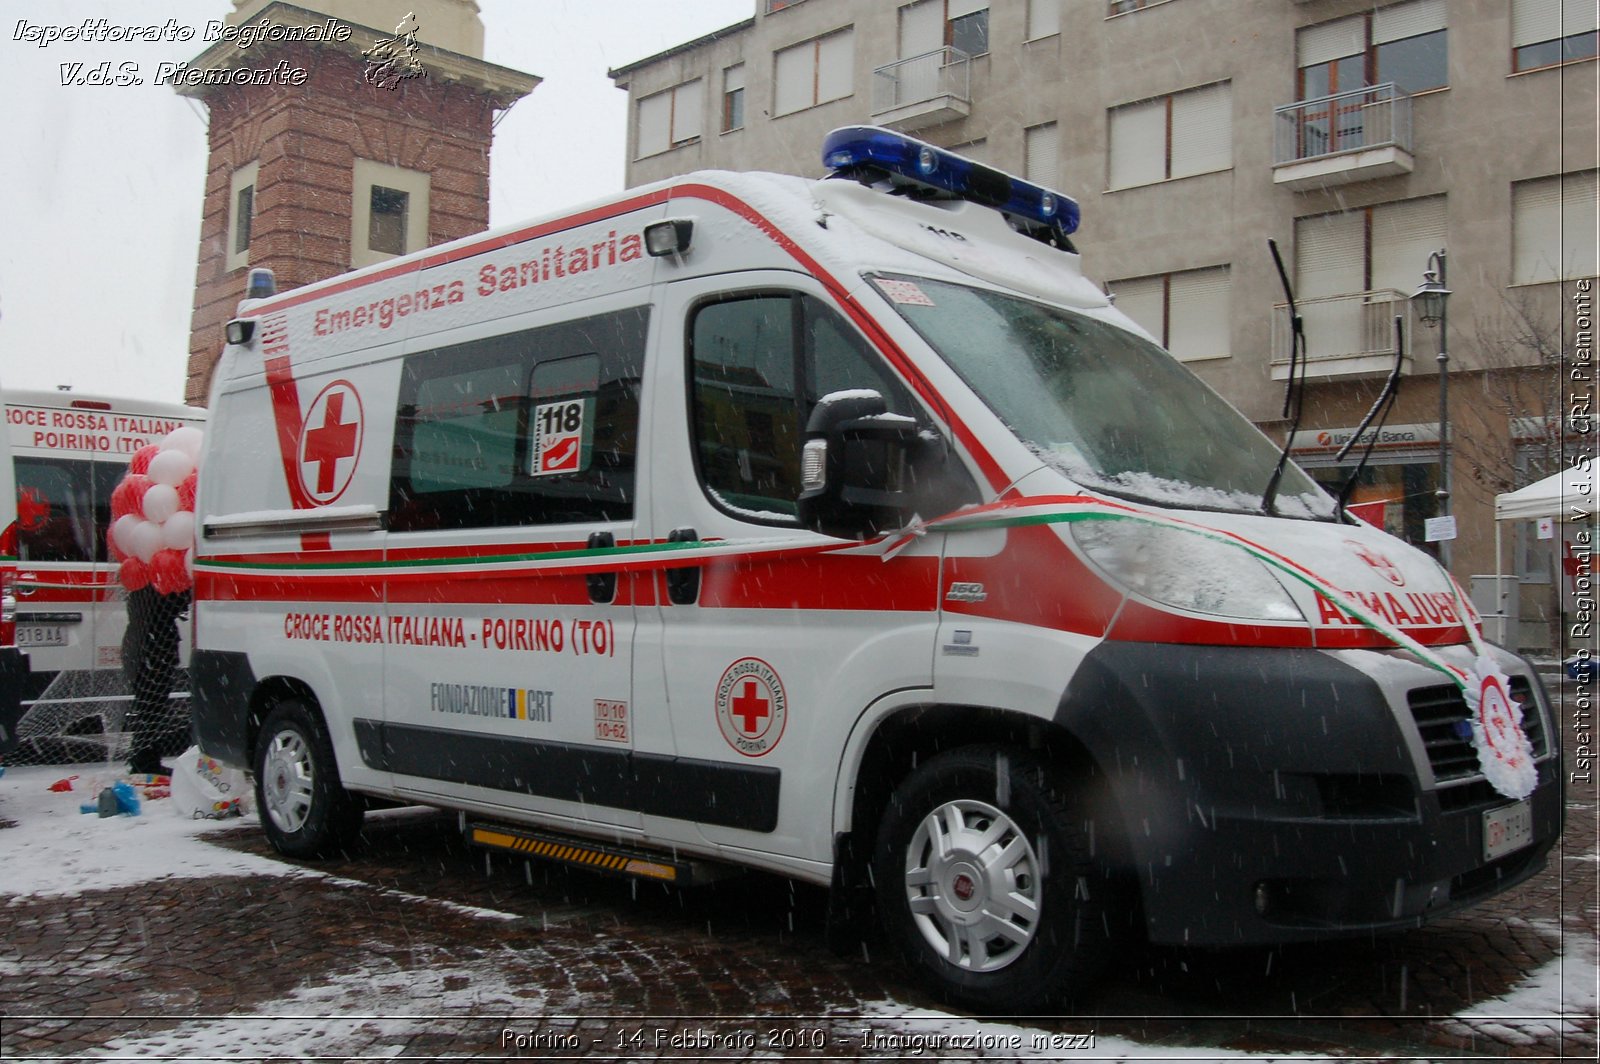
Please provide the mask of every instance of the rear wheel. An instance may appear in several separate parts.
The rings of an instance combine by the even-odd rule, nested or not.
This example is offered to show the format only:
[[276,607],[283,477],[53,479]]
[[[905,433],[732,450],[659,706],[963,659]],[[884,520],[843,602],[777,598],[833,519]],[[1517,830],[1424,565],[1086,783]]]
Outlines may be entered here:
[[947,1000],[982,1010],[1013,1013],[1059,1005],[1099,972],[1111,950],[1109,881],[1096,866],[1065,786],[1054,771],[1024,751],[998,747],[971,747],[948,752],[925,763],[900,784],[882,818],[873,873],[887,932],[914,968]]
[[270,842],[281,853],[298,859],[334,856],[346,850],[359,831],[365,810],[361,800],[342,788],[331,742],[319,713],[299,699],[282,701],[267,717],[258,739],[255,763],[256,794],[261,823]]

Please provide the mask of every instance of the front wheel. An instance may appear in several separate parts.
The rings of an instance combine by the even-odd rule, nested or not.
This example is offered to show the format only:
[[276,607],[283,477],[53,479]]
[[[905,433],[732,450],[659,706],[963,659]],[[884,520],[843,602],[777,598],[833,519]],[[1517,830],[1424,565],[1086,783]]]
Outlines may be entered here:
[[342,788],[331,743],[319,713],[297,699],[281,702],[268,716],[260,733],[255,760],[255,787],[262,826],[270,842],[282,855],[298,858],[331,857],[346,850],[359,831],[365,810],[360,800]]
[[1015,1013],[1058,1005],[1080,989],[1101,969],[1112,947],[1108,878],[1099,870],[1088,845],[1088,833],[1057,773],[1025,751],[999,747],[970,747],[945,753],[923,764],[898,787],[882,818],[874,863],[874,879],[887,932],[913,967],[947,1000],[984,1011]]

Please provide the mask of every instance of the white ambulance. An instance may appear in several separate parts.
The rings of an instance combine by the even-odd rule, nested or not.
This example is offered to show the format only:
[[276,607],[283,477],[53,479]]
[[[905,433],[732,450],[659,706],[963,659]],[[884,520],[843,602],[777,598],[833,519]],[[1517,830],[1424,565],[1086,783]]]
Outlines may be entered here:
[[457,809],[473,844],[678,883],[736,865],[830,886],[840,928],[874,908],[911,963],[953,1001],[1011,1012],[1064,1001],[1130,928],[1158,942],[1235,946],[1405,928],[1502,891],[1539,870],[1562,822],[1557,730],[1535,674],[1517,657],[1483,645],[1460,588],[1424,553],[1349,517],[1293,464],[1275,477],[1280,450],[1154,343],[1080,274],[1071,199],[886,130],[851,126],[828,137],[829,180],[708,172],[640,188],[567,215],[484,234],[241,306],[216,376],[199,504],[193,683],[202,748],[255,773],[264,830],[283,853],[329,856],[352,841],[368,795]]
[[0,696],[15,718],[48,707],[34,716],[35,728],[22,728],[36,740],[95,734],[120,721],[124,703],[106,692],[116,686],[85,681],[46,707],[34,703],[63,672],[86,674],[121,668],[121,641],[126,625],[125,606],[118,582],[118,563],[109,556],[107,542],[112,492],[126,473],[134,452],[161,441],[173,428],[202,424],[207,412],[184,404],[76,392],[9,390],[2,392],[6,431],[0,439],[0,464],[12,487],[0,481],[0,588],[6,609],[0,621],[0,653],[9,657]]

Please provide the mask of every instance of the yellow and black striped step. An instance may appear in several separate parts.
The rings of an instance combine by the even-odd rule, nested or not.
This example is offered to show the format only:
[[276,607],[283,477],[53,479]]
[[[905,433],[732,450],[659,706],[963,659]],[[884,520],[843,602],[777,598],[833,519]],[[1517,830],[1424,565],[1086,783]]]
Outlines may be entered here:
[[707,878],[699,862],[692,862],[653,852],[637,851],[510,825],[475,822],[467,824],[466,837],[469,844],[528,857],[553,861],[600,872],[685,884],[702,882]]

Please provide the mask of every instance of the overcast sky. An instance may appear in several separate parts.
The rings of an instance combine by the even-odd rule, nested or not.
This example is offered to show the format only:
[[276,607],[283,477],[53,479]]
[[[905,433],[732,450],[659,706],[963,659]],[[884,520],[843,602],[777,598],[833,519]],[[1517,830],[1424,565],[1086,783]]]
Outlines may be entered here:
[[[173,400],[181,399],[185,374],[205,163],[206,109],[153,80],[157,63],[189,61],[205,49],[198,31],[233,10],[230,0],[8,0],[0,6],[0,133],[5,163],[0,166],[0,387],[54,388]],[[491,225],[539,216],[623,187],[627,98],[605,72],[751,16],[756,0],[479,0],[485,31],[485,59],[541,77],[544,82],[506,115],[496,130],[491,171]],[[97,16],[118,24],[176,21],[198,33],[189,43],[54,43],[45,48],[19,35],[19,23],[73,25]],[[84,62],[91,68],[105,60],[138,63],[146,85],[62,87],[61,64]]]

